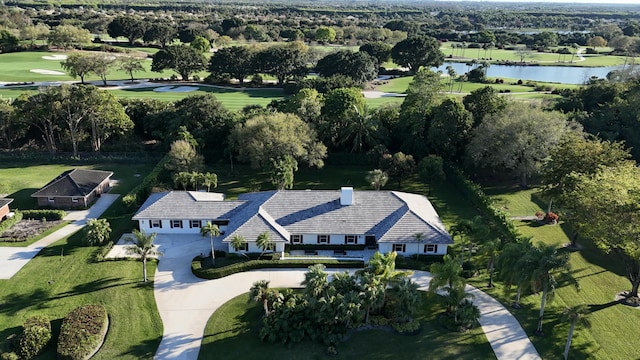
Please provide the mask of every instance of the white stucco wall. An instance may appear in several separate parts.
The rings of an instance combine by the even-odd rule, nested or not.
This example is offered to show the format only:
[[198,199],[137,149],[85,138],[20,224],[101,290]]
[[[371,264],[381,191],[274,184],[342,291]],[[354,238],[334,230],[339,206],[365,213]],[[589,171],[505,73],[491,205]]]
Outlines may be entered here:
[[[258,247],[255,241],[250,241],[252,242],[247,242],[248,246],[248,250],[246,251],[237,251],[232,247],[230,243],[228,243],[228,253],[238,253],[236,254],[245,253],[261,253],[262,249]],[[275,244],[275,252],[278,252],[282,254],[280,255],[284,255],[285,242],[278,242],[276,243]],[[268,254],[271,251],[267,251]]]
[[[420,255],[445,255],[447,252],[448,245],[442,244],[438,244],[437,252],[423,252],[425,243],[419,244],[413,243],[407,243],[406,245],[405,252],[401,252],[397,251],[398,254],[405,255],[411,255],[416,254],[420,250]],[[393,243],[379,243],[378,248],[380,253],[385,253],[393,251]]]
[[[160,220],[162,223],[162,228],[156,227],[151,228],[149,224],[149,218],[144,220],[138,220],[140,230],[148,233],[155,232],[159,234],[200,234],[200,227],[190,227],[190,220],[181,220],[182,224],[182,228],[178,227],[171,228],[171,220],[179,220],[177,219],[164,219]],[[227,228],[226,224],[218,227],[223,234]],[[201,220],[201,226],[206,224],[208,220]]]
[[[329,234],[329,244],[334,245],[345,245],[345,234]],[[303,240],[302,244],[318,245],[317,238],[318,234],[303,234]],[[362,245],[365,244],[365,235],[358,235],[355,243],[351,243],[348,245],[354,245],[358,244]]]

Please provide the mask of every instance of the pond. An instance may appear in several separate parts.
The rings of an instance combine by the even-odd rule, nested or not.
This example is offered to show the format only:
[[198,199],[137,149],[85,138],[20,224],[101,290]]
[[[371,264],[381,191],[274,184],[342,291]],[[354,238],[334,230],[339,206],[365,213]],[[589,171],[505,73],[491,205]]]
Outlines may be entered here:
[[[501,65],[490,65],[487,71],[487,76],[494,78],[508,78],[545,82],[552,82],[570,84],[583,84],[593,76],[600,78],[606,78],[607,73],[620,68],[619,66],[601,67],[583,67],[561,66],[523,66]],[[463,63],[446,63],[435,70],[447,73],[446,66],[452,66],[458,74],[463,74],[467,72],[472,68]]]

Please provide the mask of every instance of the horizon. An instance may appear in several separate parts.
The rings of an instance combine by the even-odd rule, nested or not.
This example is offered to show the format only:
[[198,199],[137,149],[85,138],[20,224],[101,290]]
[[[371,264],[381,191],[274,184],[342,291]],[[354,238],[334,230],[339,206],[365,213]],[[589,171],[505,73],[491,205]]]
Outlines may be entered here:
[[536,4],[543,3],[566,4],[570,5],[573,4],[582,4],[605,5],[640,5],[639,0],[435,0],[438,2],[473,2],[496,3],[531,3]]

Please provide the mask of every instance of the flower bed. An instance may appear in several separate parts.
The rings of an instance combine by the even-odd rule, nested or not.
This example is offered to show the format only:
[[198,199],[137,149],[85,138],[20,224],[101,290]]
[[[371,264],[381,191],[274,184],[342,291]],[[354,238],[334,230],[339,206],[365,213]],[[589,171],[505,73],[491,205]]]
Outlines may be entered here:
[[67,360],[83,360],[88,359],[96,353],[102,345],[107,332],[109,323],[106,309],[101,305],[85,305],[75,309],[66,316],[63,320],[57,346],[58,359]]

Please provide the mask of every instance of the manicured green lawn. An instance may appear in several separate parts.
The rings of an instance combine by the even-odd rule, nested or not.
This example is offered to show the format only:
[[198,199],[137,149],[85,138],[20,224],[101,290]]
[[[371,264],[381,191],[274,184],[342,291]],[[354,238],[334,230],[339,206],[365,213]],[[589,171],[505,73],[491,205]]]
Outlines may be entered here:
[[[613,300],[617,292],[630,289],[630,284],[624,276],[625,272],[619,260],[613,256],[602,253],[590,240],[581,238],[578,242],[584,249],[570,253],[570,263],[572,267],[572,275],[579,280],[581,291],[576,291],[574,287],[561,285],[553,301],[548,305],[544,325],[545,337],[533,337],[534,344],[544,358],[558,358],[562,352],[569,326],[559,321],[559,316],[564,307],[585,304],[589,306],[592,312],[590,319],[592,325],[589,329],[577,328],[570,356],[574,358],[615,359],[628,358],[640,358],[640,349],[635,341],[631,341],[629,335],[637,333],[637,325],[640,321],[640,310],[617,304]],[[506,186],[494,186],[486,188],[488,194],[495,198],[500,206],[512,216],[530,216],[539,210],[546,211],[547,204],[536,195],[537,189],[522,190],[516,187]],[[559,225],[549,225],[539,226],[535,223],[523,221],[516,221],[516,225],[525,236],[532,236],[535,242],[540,241],[550,244],[560,245],[569,242],[569,237],[572,233],[568,226],[561,221]],[[533,294],[523,298],[524,309],[512,310],[528,333],[532,334],[535,329],[540,300],[539,294]],[[512,298],[506,298],[499,288],[488,291],[505,303],[510,303]],[[473,280],[481,285],[487,282],[483,278]]]
[[[440,327],[436,321],[436,316],[444,310],[435,296],[423,293],[423,302],[416,317],[422,321],[423,329],[419,334],[412,336],[402,336],[386,330],[372,330],[356,332],[346,341],[337,345],[338,355],[334,359],[418,359],[422,358],[441,359],[494,359],[495,357],[481,329],[476,328],[467,333],[452,333]],[[330,358],[325,352],[326,347],[309,341],[289,346],[261,342],[258,337],[259,328],[261,323],[262,307],[254,302],[248,303],[248,294],[243,294],[226,303],[211,316],[205,330],[205,334],[199,356],[199,360],[214,359],[240,359],[244,360],[272,358],[283,359],[321,359]]]
[[[98,303],[106,307],[110,320],[110,327],[104,344],[93,359],[129,359],[152,358],[162,336],[162,325],[156,308],[152,283],[142,284],[141,263],[132,261],[105,262],[95,263],[91,261],[97,248],[81,246],[83,242],[83,233],[79,232],[46,248],[11,279],[0,281],[0,351],[7,350],[6,337],[19,332],[25,319],[38,314],[46,315],[52,320],[54,340],[57,336],[62,319],[69,311],[83,304]],[[122,180],[112,191],[116,193],[126,193],[143,178],[153,165],[137,165],[101,165],[94,168],[115,170],[114,178]],[[130,214],[126,214],[119,199],[103,216],[110,220],[115,232],[123,232],[123,226],[130,230]],[[39,359],[55,359],[55,343]],[[152,278],[155,271],[155,263],[149,263],[149,270]],[[133,176],[138,173],[143,176]]]

